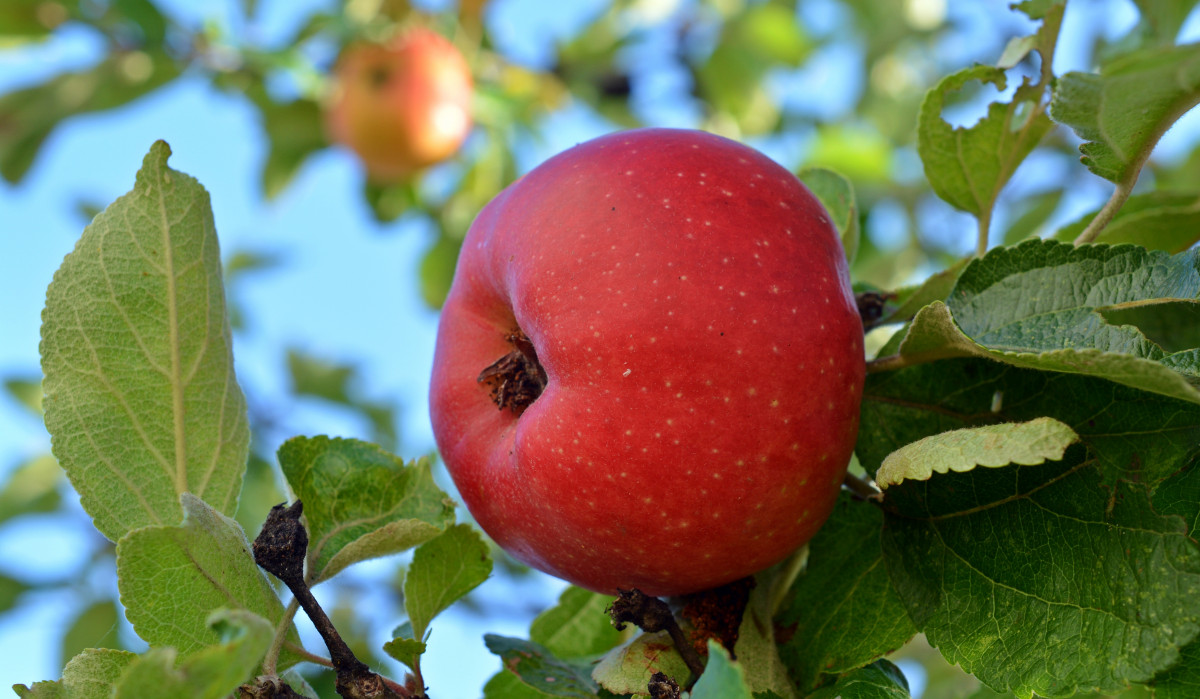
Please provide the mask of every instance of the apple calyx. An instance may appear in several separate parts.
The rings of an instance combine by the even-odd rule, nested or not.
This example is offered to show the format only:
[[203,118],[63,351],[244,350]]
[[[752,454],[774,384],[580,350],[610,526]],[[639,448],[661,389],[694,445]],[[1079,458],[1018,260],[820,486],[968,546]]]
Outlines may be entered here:
[[506,335],[505,340],[515,348],[481,371],[476,381],[485,387],[500,410],[509,408],[518,416],[540,396],[547,383],[547,374],[538,360],[535,348],[524,333],[519,328]]

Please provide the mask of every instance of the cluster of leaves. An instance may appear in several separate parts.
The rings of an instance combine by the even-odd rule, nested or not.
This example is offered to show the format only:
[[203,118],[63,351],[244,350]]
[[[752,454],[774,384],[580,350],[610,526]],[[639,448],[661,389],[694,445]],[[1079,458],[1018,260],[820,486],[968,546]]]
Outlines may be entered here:
[[[873,326],[892,335],[869,366],[856,457],[881,492],[865,500],[845,492],[829,522],[804,553],[759,575],[733,649],[710,644],[707,668],[691,697],[906,697],[908,684],[886,656],[920,633],[947,659],[988,685],[978,695],[1059,696],[1147,687],[1166,699],[1194,696],[1200,683],[1200,466],[1200,267],[1195,249],[1197,185],[1176,174],[1179,190],[1134,190],[1159,137],[1200,99],[1197,46],[1173,44],[1190,2],[1145,11],[1139,28],[1109,49],[1100,72],[1053,75],[1051,70],[1065,3],[1041,0],[1019,6],[1041,29],[1011,42],[996,64],[953,72],[910,106],[927,183],[939,198],[978,220],[977,253],[912,287],[879,289],[887,300]],[[16,690],[29,697],[225,696],[260,674],[278,674],[302,694],[317,695],[292,666],[328,662],[302,646],[275,586],[254,564],[244,535],[262,520],[238,509],[238,492],[271,492],[269,464],[250,455],[245,400],[233,374],[229,321],[216,235],[206,195],[196,181],[167,167],[166,144],[154,145],[132,191],[95,219],[50,285],[43,327],[44,413],[58,459],[99,531],[113,543],[125,615],[151,650],[73,649],[61,679]],[[19,4],[6,24],[34,36],[69,20],[89,23],[112,40],[112,57],[92,69],[0,98],[0,174],[14,182],[28,170],[40,144],[61,119],[136,99],[197,65],[259,106],[272,147],[262,175],[266,196],[280,192],[308,155],[323,146],[317,86],[281,104],[264,87],[274,72],[299,64],[309,40],[383,32],[390,19],[318,14],[279,52],[237,50],[233,64],[212,61],[230,36],[187,36],[147,2]],[[406,462],[367,442],[315,437],[288,440],[276,455],[291,492],[303,501],[311,540],[305,579],[314,586],[364,559],[415,549],[403,589],[407,618],[383,649],[419,677],[431,619],[491,574],[490,551],[474,529],[454,522],[451,502],[433,483],[428,461]],[[436,197],[416,182],[364,185],[365,196],[381,220],[420,210],[438,222],[441,235],[422,264],[420,282],[431,305],[444,295],[459,243],[474,212],[515,175],[513,136],[569,91],[618,124],[637,124],[617,52],[626,42],[619,2],[561,50],[552,71],[530,71],[491,54],[479,3],[462,2],[453,26],[479,48],[481,138],[462,159],[456,191]],[[571,587],[530,628],[529,640],[489,635],[487,645],[504,663],[483,691],[488,698],[643,696],[654,671],[684,678],[687,667],[663,634],[621,634],[603,616],[609,598]],[[772,66],[801,64],[816,44],[797,27],[791,2],[764,2],[718,16],[715,44],[708,52],[679,51],[703,101],[705,126],[748,135],[780,130],[790,115],[772,103],[765,85]],[[994,213],[1014,171],[1039,147],[1067,140],[1058,123],[1084,139],[1084,164],[1115,189],[1105,207],[1038,240],[1014,240],[1048,218],[1067,187],[1037,195],[990,253]],[[844,171],[857,186],[823,168],[800,173],[835,217],[860,279],[879,280],[880,251],[858,236],[859,214],[880,197],[870,172],[856,170],[830,137],[821,163]],[[377,442],[394,440],[388,408],[352,391],[349,370],[293,354],[297,391],[360,409],[376,428]],[[56,507],[58,465],[45,458],[26,466],[0,493],[0,518]],[[972,127],[953,127],[943,119],[947,103],[973,81],[1004,87],[1015,66],[1039,67]],[[861,21],[876,23],[868,53],[878,59],[902,42],[885,11],[850,2]],[[23,590],[23,583],[0,576],[0,610]],[[899,96],[866,107],[892,117]],[[118,613],[110,602],[94,611],[103,624]],[[9,390],[37,394],[33,380]]]

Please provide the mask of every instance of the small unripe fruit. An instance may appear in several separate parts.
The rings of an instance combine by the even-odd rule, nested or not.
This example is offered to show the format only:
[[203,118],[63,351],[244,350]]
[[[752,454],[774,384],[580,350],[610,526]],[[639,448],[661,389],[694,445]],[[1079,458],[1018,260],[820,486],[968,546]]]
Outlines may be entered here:
[[359,156],[371,178],[380,181],[398,180],[417,170],[449,158],[458,150],[471,128],[470,107],[473,85],[469,67],[460,51],[445,38],[427,29],[414,29],[385,44],[358,44],[347,47],[337,63],[333,92],[326,114],[326,126],[332,140],[347,146]]
[[844,250],[825,210],[793,174],[747,146],[698,131],[647,129],[600,137],[553,157],[502,192],[484,208],[467,234],[439,328],[431,389],[431,413],[438,446],[467,506],[484,530],[519,560],[581,586],[606,593],[636,587],[651,595],[681,594],[714,587],[757,572],[781,560],[812,537],[832,511],[855,441],[865,368],[861,322],[851,293]]

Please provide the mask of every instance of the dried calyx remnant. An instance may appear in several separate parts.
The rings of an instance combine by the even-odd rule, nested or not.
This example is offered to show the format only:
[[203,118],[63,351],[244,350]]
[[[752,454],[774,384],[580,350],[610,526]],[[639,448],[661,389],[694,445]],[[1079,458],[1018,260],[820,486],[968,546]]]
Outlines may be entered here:
[[506,335],[506,341],[513,347],[512,351],[495,361],[480,373],[477,380],[487,389],[492,399],[501,410],[509,408],[518,416],[539,397],[547,382],[547,375],[538,360],[534,346],[519,328]]

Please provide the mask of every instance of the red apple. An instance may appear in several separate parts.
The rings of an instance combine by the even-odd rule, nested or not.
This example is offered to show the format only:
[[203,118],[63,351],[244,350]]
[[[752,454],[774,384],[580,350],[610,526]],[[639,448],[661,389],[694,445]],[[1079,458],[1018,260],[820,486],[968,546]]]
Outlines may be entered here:
[[398,36],[387,45],[359,44],[348,47],[337,63],[332,99],[326,112],[327,128],[332,139],[347,146],[357,153],[372,178],[385,181],[399,179],[420,168],[445,160],[457,151],[471,129],[470,108],[473,86],[469,68],[463,56],[453,44],[435,32],[425,29],[415,29]]
[[527,564],[586,588],[606,593],[636,587],[651,595],[680,594],[715,587],[767,568],[809,540],[831,513],[855,440],[865,368],[861,324],[851,291],[843,249],[825,210],[793,174],[749,147],[704,132],[646,128],[600,137],[555,156],[503,191],[480,212],[465,240],[438,332],[430,399],[434,432],[445,463],[472,515],[500,546]]

